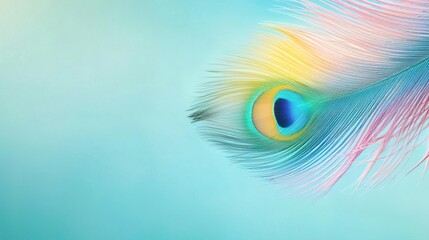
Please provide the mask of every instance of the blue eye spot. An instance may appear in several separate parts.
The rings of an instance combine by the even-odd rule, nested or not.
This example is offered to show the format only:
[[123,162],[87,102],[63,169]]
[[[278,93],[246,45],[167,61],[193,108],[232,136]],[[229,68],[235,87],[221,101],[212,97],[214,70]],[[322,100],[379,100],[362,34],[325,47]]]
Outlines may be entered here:
[[292,115],[292,103],[288,100],[283,98],[279,98],[275,101],[274,108],[274,112],[275,118],[277,122],[280,127],[285,128],[290,127],[295,121],[294,117]]
[[294,91],[290,90],[282,90],[276,94],[274,100],[272,109],[275,120],[277,124],[278,132],[280,135],[287,136],[292,135],[302,130],[306,126],[310,119],[310,112],[309,105],[303,97],[298,93]]

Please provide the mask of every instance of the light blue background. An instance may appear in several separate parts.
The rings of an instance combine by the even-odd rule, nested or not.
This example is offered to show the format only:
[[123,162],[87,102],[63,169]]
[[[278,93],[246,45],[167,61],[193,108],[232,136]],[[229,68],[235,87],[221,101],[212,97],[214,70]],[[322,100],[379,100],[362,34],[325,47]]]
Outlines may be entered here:
[[0,239],[220,239],[391,239],[428,239],[429,191],[427,178],[418,186],[421,170],[392,187],[376,190],[361,196],[335,190],[317,202],[286,195],[284,189],[255,178],[227,159],[223,153],[202,139],[186,117],[188,110],[196,96],[195,91],[206,79],[206,71],[222,57],[248,44],[258,31],[258,23],[264,20],[280,20],[286,17],[268,11],[274,3],[268,0],[247,1],[243,0],[214,1],[182,0],[125,1],[115,0],[96,1],[2,0],[0,4]]

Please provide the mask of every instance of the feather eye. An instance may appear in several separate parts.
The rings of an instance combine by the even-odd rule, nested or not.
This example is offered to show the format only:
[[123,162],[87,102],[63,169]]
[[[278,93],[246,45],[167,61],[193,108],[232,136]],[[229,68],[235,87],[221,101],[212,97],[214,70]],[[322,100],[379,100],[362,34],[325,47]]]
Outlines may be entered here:
[[262,134],[272,139],[283,141],[289,141],[295,139],[300,135],[301,135],[309,121],[310,115],[309,103],[304,99],[302,95],[293,88],[285,86],[279,86],[279,87],[271,89],[261,94],[255,101],[252,108],[252,121],[255,128]]
[[[307,0],[299,1],[292,0],[283,8],[298,20],[298,24],[280,25],[265,25],[272,31],[263,36],[258,44],[253,45],[247,54],[232,58],[224,69],[219,69],[221,79],[208,83],[203,89],[205,93],[194,107],[191,118],[199,124],[201,132],[210,140],[229,152],[233,159],[263,177],[273,181],[288,184],[303,192],[323,194],[330,190],[358,159],[365,164],[365,168],[355,185],[371,188],[383,181],[394,173],[398,174],[410,161],[410,154],[424,142],[422,134],[428,123],[429,105],[429,4],[426,0],[400,1],[391,0],[379,1],[366,0],[357,2],[353,1],[324,0],[317,4]],[[427,153],[416,165],[429,165]]]

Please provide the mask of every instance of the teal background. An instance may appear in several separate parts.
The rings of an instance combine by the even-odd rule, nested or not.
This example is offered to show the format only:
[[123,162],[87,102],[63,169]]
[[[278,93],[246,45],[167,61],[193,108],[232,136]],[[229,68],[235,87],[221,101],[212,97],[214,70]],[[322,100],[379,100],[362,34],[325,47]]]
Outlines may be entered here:
[[260,30],[257,24],[265,20],[286,20],[285,16],[268,11],[274,3],[268,0],[247,1],[243,0],[213,1],[183,0],[124,1],[114,0],[95,1],[1,0],[0,5],[0,239],[235,239],[399,239],[428,239],[429,192],[428,177],[419,185],[422,169],[397,184],[359,195],[337,188],[318,202],[288,195],[285,190],[256,178],[227,159],[223,153],[201,138],[185,116],[196,96],[195,91],[207,78],[207,72],[219,59],[249,43]]

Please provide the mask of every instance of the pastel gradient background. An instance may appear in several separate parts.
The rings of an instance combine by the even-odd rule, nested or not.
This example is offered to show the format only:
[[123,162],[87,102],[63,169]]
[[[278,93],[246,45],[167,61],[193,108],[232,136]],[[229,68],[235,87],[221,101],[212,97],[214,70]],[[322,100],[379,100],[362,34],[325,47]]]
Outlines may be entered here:
[[256,178],[227,159],[223,153],[202,139],[186,117],[188,110],[196,96],[195,91],[207,78],[206,71],[222,57],[248,44],[260,30],[257,24],[265,20],[279,21],[287,18],[268,10],[275,4],[270,0],[231,0],[225,1],[174,0],[132,1],[106,0],[95,1],[1,0],[0,5],[0,239],[154,239],[362,239],[429,239],[428,220],[429,214],[429,181],[427,177],[419,184],[421,169],[396,185],[377,189],[362,196],[341,191],[345,185],[340,186],[320,201],[312,201],[286,195],[284,189]]

